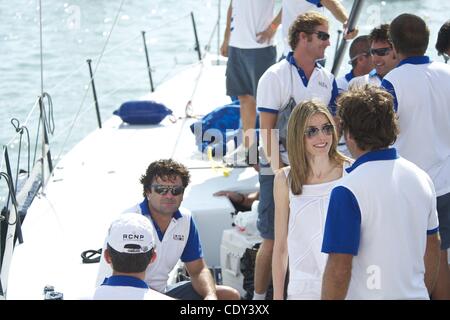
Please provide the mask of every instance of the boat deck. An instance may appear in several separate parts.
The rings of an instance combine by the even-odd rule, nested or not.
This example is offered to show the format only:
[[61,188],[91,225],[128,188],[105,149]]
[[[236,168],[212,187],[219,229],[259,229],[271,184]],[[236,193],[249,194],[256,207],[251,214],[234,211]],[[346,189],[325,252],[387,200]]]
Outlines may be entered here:
[[191,211],[198,227],[207,263],[211,266],[220,266],[220,246],[223,230],[231,227],[234,208],[226,197],[213,197],[213,193],[222,189],[252,191],[258,188],[257,174],[253,168],[234,168],[227,177],[221,169],[212,168],[210,162],[204,159],[195,146],[195,138],[188,127],[197,119],[184,117],[186,102],[191,101],[195,115],[200,116],[230,101],[225,95],[225,65],[215,65],[211,59],[206,59],[202,68],[200,63],[190,67],[159,87],[148,99],[163,103],[173,111],[178,120],[173,124],[168,117],[158,125],[128,125],[123,123],[119,117],[114,116],[105,122],[102,129],[97,129],[78,144],[58,163],[44,193],[35,199],[28,211],[23,227],[24,243],[16,246],[11,265],[7,294],[7,299],[44,299],[43,290],[46,285],[51,285],[67,299],[77,299],[89,294],[94,288],[99,264],[83,264],[80,255],[84,250],[101,248],[110,223],[114,217],[142,200],[142,187],[138,180],[152,161],[164,158],[172,158],[184,164],[191,170],[192,182],[186,190],[182,206]]

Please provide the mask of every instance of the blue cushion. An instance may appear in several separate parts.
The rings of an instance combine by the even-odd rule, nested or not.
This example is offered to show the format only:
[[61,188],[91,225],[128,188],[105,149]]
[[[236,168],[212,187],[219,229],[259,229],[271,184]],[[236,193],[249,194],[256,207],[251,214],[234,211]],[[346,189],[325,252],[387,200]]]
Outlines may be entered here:
[[114,111],[113,114],[121,117],[122,121],[131,124],[157,124],[161,122],[166,116],[172,114],[172,110],[161,104],[154,101],[129,101],[123,103],[118,110]]
[[[238,129],[240,128],[240,107],[238,99],[230,104],[218,107],[206,115],[200,120],[194,123],[190,127],[192,133],[196,134],[196,143],[199,151],[204,152],[210,145],[213,149],[213,155],[223,155],[226,151],[226,146],[227,142],[233,139],[237,144],[237,137],[240,132]],[[218,136],[214,136],[210,139],[204,135],[206,130],[215,129],[222,133]],[[202,131],[195,132],[194,127],[196,127]],[[257,117],[257,129],[259,126],[259,120]],[[216,150],[222,150],[222,152],[216,152]]]

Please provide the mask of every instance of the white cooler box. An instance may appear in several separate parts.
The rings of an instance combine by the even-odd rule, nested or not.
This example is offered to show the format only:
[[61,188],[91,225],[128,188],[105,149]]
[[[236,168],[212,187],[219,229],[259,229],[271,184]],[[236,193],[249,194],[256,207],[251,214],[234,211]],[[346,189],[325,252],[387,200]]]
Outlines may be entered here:
[[253,248],[255,244],[261,243],[262,239],[259,235],[248,235],[236,229],[227,229],[223,231],[222,240],[220,248],[220,259],[222,278],[223,284],[230,286],[238,290],[243,298],[245,296],[246,292],[243,287],[243,283],[244,277],[240,269],[241,260],[247,248]]

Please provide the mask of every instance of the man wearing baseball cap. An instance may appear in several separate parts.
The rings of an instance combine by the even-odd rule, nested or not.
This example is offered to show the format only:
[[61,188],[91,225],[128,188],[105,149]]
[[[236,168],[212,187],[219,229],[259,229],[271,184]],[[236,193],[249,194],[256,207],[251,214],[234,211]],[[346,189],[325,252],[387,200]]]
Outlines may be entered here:
[[165,295],[149,288],[144,281],[146,268],[156,258],[155,245],[155,239],[151,222],[143,216],[133,213],[125,213],[111,224],[106,241],[107,245],[104,256],[106,262],[111,265],[113,272],[111,277],[105,279],[101,286],[96,289],[93,298],[95,300],[154,300],[173,299]]

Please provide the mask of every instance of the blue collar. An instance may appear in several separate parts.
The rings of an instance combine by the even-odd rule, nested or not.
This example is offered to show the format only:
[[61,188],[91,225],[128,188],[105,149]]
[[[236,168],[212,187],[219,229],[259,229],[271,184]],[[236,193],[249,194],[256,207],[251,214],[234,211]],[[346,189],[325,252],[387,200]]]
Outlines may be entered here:
[[383,80],[383,79],[378,73],[377,75],[376,69],[372,69],[369,73],[369,78],[377,77],[381,80]]
[[135,277],[130,276],[118,275],[114,275],[112,276],[104,279],[102,285],[113,286],[125,286],[148,289],[149,288],[147,284],[143,281]]
[[397,152],[395,148],[390,148],[386,149],[383,149],[374,151],[370,151],[366,153],[361,156],[354,162],[352,166],[346,169],[347,173],[351,172],[359,166],[364,163],[372,161],[387,160],[393,160],[398,158],[398,156]]
[[355,77],[353,73],[353,70],[350,71],[350,72],[345,75],[345,78],[347,82],[349,82]]
[[[289,64],[293,65],[297,70],[300,77],[305,87],[307,87],[309,79],[307,79],[306,75],[303,69],[297,65],[297,64],[293,56],[293,51],[290,51],[286,57],[286,61],[287,60]],[[322,68],[322,66],[320,64],[316,62],[315,65],[316,68]]]
[[402,60],[397,66],[398,67],[405,64],[413,64],[417,65],[430,63],[431,61],[429,57],[427,56],[412,56],[414,57],[409,57]]
[[[145,198],[144,199],[139,205],[141,209],[141,211],[143,215],[148,217],[152,222],[154,226],[158,236],[159,240],[162,241],[164,236],[164,234],[158,225],[153,219],[150,212],[148,205],[148,200],[149,199]],[[182,216],[179,210],[178,210],[173,214],[172,218],[176,220],[177,220],[182,217]]]

